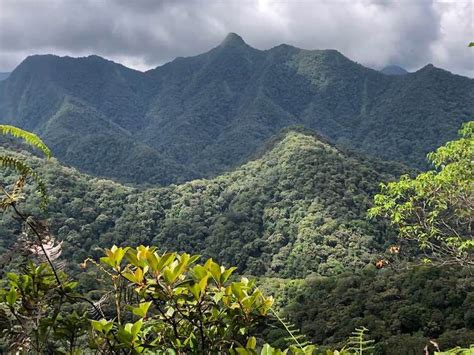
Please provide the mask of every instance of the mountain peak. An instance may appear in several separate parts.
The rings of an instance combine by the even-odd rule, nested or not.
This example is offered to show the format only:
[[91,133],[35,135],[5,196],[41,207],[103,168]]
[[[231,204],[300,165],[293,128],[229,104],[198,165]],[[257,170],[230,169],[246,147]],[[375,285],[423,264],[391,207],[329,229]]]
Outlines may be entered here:
[[247,45],[243,39],[238,34],[231,32],[230,32],[221,43],[221,46],[231,46],[235,47],[238,46]]
[[381,70],[382,73],[388,75],[404,75],[408,74],[408,71],[401,67],[396,65],[388,65]]

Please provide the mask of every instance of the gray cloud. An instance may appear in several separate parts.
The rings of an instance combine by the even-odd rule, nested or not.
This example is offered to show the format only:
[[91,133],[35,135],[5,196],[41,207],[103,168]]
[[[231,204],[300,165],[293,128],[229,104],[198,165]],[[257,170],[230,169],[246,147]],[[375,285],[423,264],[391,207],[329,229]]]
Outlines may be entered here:
[[138,69],[147,69],[164,63],[178,56],[189,56],[201,53],[217,45],[229,31],[239,33],[250,45],[264,50],[284,42],[302,48],[313,49],[336,48],[350,58],[368,66],[378,68],[388,64],[398,64],[410,70],[415,70],[428,63],[465,75],[474,76],[474,49],[467,48],[467,43],[474,40],[473,0],[438,1],[432,0],[292,0],[281,1],[255,0],[44,0],[0,0],[0,71],[10,71],[28,55],[42,53],[77,56],[97,54]]

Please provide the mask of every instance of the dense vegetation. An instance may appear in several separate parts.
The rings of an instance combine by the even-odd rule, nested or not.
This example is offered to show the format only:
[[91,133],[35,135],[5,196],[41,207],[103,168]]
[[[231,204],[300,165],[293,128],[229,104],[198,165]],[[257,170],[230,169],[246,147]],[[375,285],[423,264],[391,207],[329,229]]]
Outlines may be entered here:
[[8,123],[36,132],[42,136],[60,161],[95,175],[110,177],[127,182],[165,184],[211,176],[239,165],[260,148],[264,141],[288,125],[301,124],[329,138],[331,142],[350,147],[387,159],[396,160],[418,167],[425,167],[425,154],[454,137],[461,123],[473,117],[474,80],[452,74],[429,65],[414,73],[398,76],[390,76],[364,67],[351,61],[335,50],[308,51],[285,45],[262,51],[249,47],[238,35],[230,34],[222,44],[208,52],[195,57],[181,58],[145,73],[134,71],[96,56],[75,59],[50,56],[33,56],[28,58],[5,80],[0,82],[0,116]]
[[445,263],[451,263],[465,265],[474,265],[474,240],[473,236],[474,216],[473,212],[474,194],[474,120],[465,124],[460,131],[461,136],[458,140],[450,142],[429,154],[428,158],[436,169],[420,174],[413,179],[406,175],[402,176],[399,181],[381,185],[381,193],[375,196],[375,206],[369,210],[370,215],[386,217],[398,230],[400,237],[417,241],[422,249],[428,250],[432,257],[441,259]]
[[[82,268],[95,267],[93,282],[72,282],[65,272],[65,264],[61,262],[62,244],[51,234],[47,221],[41,221],[19,209],[23,203],[27,180],[33,177],[43,209],[49,199],[35,164],[47,165],[31,157],[26,163],[23,156],[3,150],[0,156],[0,165],[17,173],[8,176],[12,184],[2,187],[1,210],[10,212],[22,221],[22,232],[12,236],[15,255],[8,266],[9,272],[0,289],[0,350],[33,353],[56,353],[75,354],[84,351],[133,354],[146,352],[187,353],[228,352],[234,354],[314,354],[322,351],[326,354],[405,353],[418,352],[425,345],[425,351],[470,343],[473,337],[474,319],[470,307],[474,297],[471,270],[458,268],[470,258],[459,258],[460,253],[472,252],[470,228],[466,232],[464,219],[472,209],[464,181],[471,173],[468,168],[472,163],[472,122],[464,127],[462,138],[441,148],[430,156],[440,171],[420,174],[413,180],[405,176],[398,181],[383,186],[382,193],[376,197],[375,215],[381,212],[389,214],[392,224],[397,224],[401,232],[410,222],[410,233],[402,232],[402,236],[415,238],[432,253],[438,253],[437,243],[423,244],[427,240],[441,240],[449,246],[458,248],[455,260],[457,267],[448,269],[426,266],[415,268],[400,259],[401,246],[390,246],[391,259],[350,272],[328,277],[312,274],[304,280],[282,282],[278,279],[263,279],[265,288],[276,290],[283,313],[310,337],[309,341],[296,333],[292,324],[282,320],[272,308],[273,299],[266,296],[246,278],[230,278],[236,268],[225,268],[208,259],[203,265],[195,264],[199,257],[183,253],[160,253],[154,248],[143,246],[105,249],[100,261],[88,258],[81,264]],[[353,163],[359,161],[308,134],[290,132],[272,144],[272,149],[259,160],[264,162],[275,153],[295,159],[295,151],[309,149],[318,156],[331,155],[334,162],[340,157]],[[0,132],[22,138],[49,157],[51,152],[37,136],[10,126],[0,126]],[[435,220],[451,222],[450,214],[459,215],[459,224],[453,223],[450,228],[457,236],[467,234],[461,243],[444,234],[426,234],[426,224],[439,233]],[[419,211],[415,204],[428,198],[426,205],[434,206],[435,215],[426,220],[410,221],[408,215]],[[357,326],[340,353],[316,347],[311,342],[343,346],[342,339]],[[283,352],[263,342],[272,339],[285,347],[289,341],[291,346]],[[448,354],[470,354],[473,347],[463,350],[456,348]],[[388,213],[400,208],[404,218],[395,218]],[[366,338],[366,325],[374,328],[371,341]],[[286,167],[291,160],[276,161]],[[406,208],[407,200],[414,205]],[[449,196],[443,191],[450,187]],[[441,254],[442,261],[450,260]]]
[[[379,182],[392,179],[403,171],[400,166],[367,159],[336,148],[310,133],[300,130],[289,130],[272,140],[257,159],[232,172],[211,180],[197,180],[182,185],[148,189],[142,191],[105,180],[91,178],[53,161],[45,162],[25,152],[1,151],[33,166],[47,185],[49,196],[49,217],[53,233],[62,241],[62,254],[79,283],[76,287],[63,275],[64,286],[83,293],[107,309],[114,303],[97,290],[97,280],[112,286],[108,277],[116,265],[110,261],[115,253],[127,255],[127,281],[140,284],[142,279],[136,268],[146,269],[130,253],[148,253],[147,249],[137,248],[136,252],[112,248],[97,270],[92,264],[99,265],[89,259],[87,271],[79,271],[78,264],[91,255],[96,261],[103,253],[97,246],[155,244],[161,252],[176,250],[203,254],[227,265],[238,265],[238,272],[265,276],[259,280],[263,292],[275,295],[279,312],[304,333],[307,341],[325,346],[342,348],[351,332],[357,327],[369,327],[375,352],[389,354],[406,353],[422,348],[433,338],[442,349],[470,344],[474,338],[473,314],[468,310],[474,296],[474,287],[470,273],[457,267],[451,269],[416,265],[406,262],[415,256],[413,245],[407,242],[398,245],[395,254],[384,253],[395,242],[384,223],[367,219],[366,214]],[[126,320],[116,323],[106,320],[94,324],[93,346],[101,349],[130,346],[140,349],[151,341],[150,334],[157,332],[156,321],[163,334],[174,329],[165,316],[156,314],[150,324],[133,318],[148,311],[148,301],[145,296],[133,306],[135,311],[122,305]],[[292,343],[284,326],[271,317],[259,325],[247,323],[248,338],[230,331],[228,344],[245,343],[253,347],[253,335],[271,342],[274,347],[285,347]],[[61,320],[58,336],[47,339],[55,346],[66,346],[64,334],[74,333],[75,347],[85,340],[89,322],[77,312]],[[155,341],[155,346],[200,350],[205,346],[222,346],[212,340],[218,333],[206,333],[204,343],[194,336],[193,323],[184,326],[177,339],[187,340],[183,343],[170,342],[170,335]],[[11,263],[18,251],[14,236],[19,235],[21,224],[12,218],[2,218],[3,249],[3,265],[14,270],[16,263]],[[445,158],[470,161],[472,137],[467,136],[437,151]],[[21,208],[35,215],[43,215],[38,205],[42,198],[29,196]],[[193,288],[205,275],[188,274],[196,281],[185,285],[188,296],[202,291]],[[54,294],[43,296],[44,308],[42,317],[55,310],[47,307],[58,300]],[[65,310],[84,310],[84,301],[65,302]],[[183,314],[194,314],[193,303],[180,305]],[[17,177],[11,169],[2,179],[12,184]],[[51,275],[40,283],[46,289],[54,284]],[[17,331],[9,317],[4,329]],[[10,277],[10,288],[24,287]],[[116,340],[109,329],[117,329],[120,335]],[[26,267],[22,272],[47,272]],[[113,268],[97,278],[97,271]],[[29,309],[17,310],[27,316]],[[223,324],[236,328],[222,318]],[[212,262],[205,266],[211,271]]]
[[[23,212],[19,207],[24,199],[26,183],[32,177],[42,198],[41,208],[46,208],[49,197],[45,191],[43,180],[27,162],[7,152],[0,154],[0,166],[16,172],[16,179],[11,186],[1,186],[0,211],[9,211],[22,221],[23,232],[15,236],[12,248],[17,254],[13,259],[6,278],[0,281],[0,351],[41,354],[45,353],[76,354],[84,352],[115,354],[164,353],[173,354],[208,353],[254,354],[258,351],[262,354],[312,354],[317,350],[314,345],[297,340],[294,334],[272,309],[273,299],[265,296],[251,281],[243,277],[238,281],[229,281],[236,267],[226,268],[209,259],[202,265],[196,263],[198,255],[170,253],[159,254],[154,247],[121,248],[116,246],[105,250],[99,262],[88,257],[80,266],[86,269],[92,263],[103,277],[95,278],[100,284],[88,289],[90,293],[100,293],[95,299],[76,292],[77,284],[64,272],[65,264],[60,260],[62,245],[51,233],[47,223]],[[283,351],[257,341],[258,329],[265,325],[270,310],[293,340],[293,344]],[[20,138],[43,153],[48,158],[52,157],[50,150],[36,135],[13,126],[0,125],[0,133]],[[349,339],[349,347],[336,354],[362,354],[362,350],[369,350],[373,341],[365,338],[366,328],[358,328]],[[85,313],[84,305],[91,307]]]
[[408,71],[407,71],[403,68],[396,65],[390,65],[385,67],[380,71],[384,74],[389,75],[404,75],[408,74]]
[[[3,178],[1,209],[20,219],[21,224],[10,218],[2,219],[2,232],[12,237],[3,239],[9,272],[0,292],[0,328],[8,349],[19,351],[75,353],[85,347],[105,352],[139,353],[148,351],[207,352],[221,351],[250,354],[261,348],[262,354],[280,354],[278,350],[262,341],[272,341],[274,346],[291,347],[287,351],[296,354],[319,352],[311,343],[342,347],[347,354],[362,354],[362,350],[388,354],[415,352],[430,342],[434,349],[470,344],[474,335],[474,319],[470,307],[474,294],[471,270],[458,267],[469,262],[472,250],[471,213],[472,190],[468,188],[472,179],[472,126],[470,122],[461,132],[462,138],[439,149],[429,156],[439,170],[420,174],[414,179],[404,175],[398,182],[382,185],[382,194],[376,196],[373,214],[386,214],[404,237],[420,241],[422,247],[445,262],[453,255],[438,254],[438,240],[455,249],[455,267],[414,266],[406,260],[415,255],[408,244],[389,247],[384,259],[376,260],[393,241],[384,223],[367,220],[365,213],[375,192],[374,185],[400,172],[399,166],[366,159],[338,149],[308,132],[288,131],[273,140],[260,158],[218,178],[141,191],[103,180],[85,181],[85,176],[71,169],[33,157],[3,149],[0,155],[0,164],[10,169]],[[279,310],[287,320],[283,322],[272,308],[273,301],[246,279],[229,279],[235,268],[242,272],[264,275],[262,288],[276,293]],[[79,276],[79,283],[71,281],[59,259],[62,251],[69,261],[96,255],[82,262],[81,268],[96,267],[90,273]],[[194,249],[239,266],[227,269],[210,260],[198,266],[196,257],[188,254],[162,253],[167,249]],[[50,201],[57,234],[67,233],[65,243],[57,242],[47,222],[29,216]],[[8,126],[0,126],[0,132],[23,138],[49,157],[50,151],[41,140],[27,132]],[[147,241],[151,238],[160,251],[147,247],[105,249],[105,256],[95,247],[107,243],[138,244]],[[80,245],[81,237],[71,238],[70,226],[84,224],[72,236],[89,233],[108,238],[91,245]],[[28,198],[29,207],[24,205],[25,183],[30,176],[37,186],[38,198]],[[118,229],[111,215],[96,212],[94,205],[113,210],[120,218],[134,216]],[[69,201],[75,202],[82,218],[65,216],[60,210],[72,211]],[[420,211],[422,205],[427,220],[410,218]],[[274,250],[265,249],[276,235],[279,243]],[[307,338],[295,336],[292,323],[300,328]],[[461,240],[456,239],[437,225],[440,221]],[[300,280],[267,278],[276,275],[290,278],[308,276]],[[373,340],[365,340],[366,327],[371,327]],[[142,219],[150,211],[154,225]],[[127,239],[137,229],[136,240]],[[345,340],[355,327],[354,337]],[[52,194],[45,196],[45,185]],[[86,304],[92,309],[84,314]],[[279,254],[286,247],[286,255]]]
[[[474,342],[474,314],[472,310],[474,299],[474,285],[471,273],[458,267],[441,267],[408,265],[399,262],[390,267],[377,270],[375,266],[334,277],[321,277],[315,276],[302,280],[287,281],[281,280],[264,280],[267,287],[275,294],[277,303],[282,305],[284,315],[302,331],[313,343],[335,347],[344,345],[347,335],[356,327],[364,326],[370,329],[370,337],[376,341],[376,353],[393,355],[402,354],[417,354],[429,343],[428,339],[435,339],[441,349],[446,349],[462,344],[468,345]],[[267,335],[268,340],[284,338],[284,332],[275,330]]]
[[[172,185],[165,188],[152,188],[142,191],[117,184],[106,180],[94,179],[53,162],[46,164],[31,157],[31,164],[41,165],[38,170],[48,186],[50,197],[49,214],[52,230],[64,243],[66,256],[71,257],[78,263],[90,255],[98,256],[97,248],[118,244],[136,245],[147,244],[159,245],[161,250],[174,250],[200,254],[225,264],[238,266],[239,271],[255,275],[275,275],[283,277],[303,277],[311,273],[330,275],[339,273],[346,269],[360,268],[373,262],[376,254],[384,251],[392,241],[384,223],[370,220],[365,215],[379,182],[391,179],[401,171],[400,166],[366,159],[341,151],[309,134],[290,130],[273,141],[261,157],[231,172],[210,180],[197,180],[181,185]],[[3,236],[18,233],[19,225],[10,219],[3,219],[0,225]],[[25,204],[26,210],[41,216],[33,198]],[[3,237],[4,246],[12,239]],[[10,173],[10,181],[16,177]]]

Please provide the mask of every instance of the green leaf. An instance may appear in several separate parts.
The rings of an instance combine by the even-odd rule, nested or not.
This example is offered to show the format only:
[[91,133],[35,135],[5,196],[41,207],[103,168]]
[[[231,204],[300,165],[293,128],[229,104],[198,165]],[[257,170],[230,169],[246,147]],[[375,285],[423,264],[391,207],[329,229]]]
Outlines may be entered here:
[[77,287],[78,283],[77,281],[70,281],[72,282],[68,282],[64,284],[64,291],[69,292],[73,291],[76,287]]
[[225,283],[232,274],[237,268],[236,267],[232,267],[227,269],[222,273],[220,280],[221,285],[222,284]]
[[6,295],[6,299],[5,297],[7,304],[12,308],[16,301],[18,296],[17,293],[16,289],[12,287]]
[[16,285],[19,281],[20,277],[18,274],[12,273],[7,273],[7,276],[8,280],[9,280],[15,283]]
[[109,257],[101,257],[99,260],[103,263],[112,267],[114,267],[114,261]]
[[140,303],[139,307],[136,307],[132,309],[133,314],[134,314],[140,317],[145,317],[148,311],[148,310],[152,303],[151,301],[147,302]]
[[131,328],[131,330],[130,331],[134,339],[135,338],[136,338],[141,329],[143,324],[143,320],[141,319],[137,321],[136,321]]
[[176,253],[166,253],[168,254],[164,254],[160,259],[157,265],[157,270],[161,271],[164,267],[168,266],[169,264],[173,262],[176,257]]
[[124,326],[126,327],[121,327],[117,333],[117,336],[120,341],[126,344],[131,344],[133,340],[133,335],[132,337],[131,330],[132,324],[128,323]]
[[207,276],[208,274],[208,270],[204,267],[201,265],[196,265],[192,270],[192,272],[195,277],[198,281]]
[[167,268],[163,270],[163,276],[165,281],[170,284],[174,281],[174,275],[172,271],[168,268]]
[[98,321],[94,320],[91,321],[92,328],[100,332],[108,333],[112,328],[113,326],[113,322],[111,321],[107,321],[106,319],[102,319]]
[[35,147],[42,151],[44,155],[48,158],[52,157],[51,151],[41,139],[36,135],[32,133],[13,126],[7,125],[0,125],[0,133],[4,135],[10,135],[16,138],[20,138],[30,145]]
[[189,289],[194,296],[196,300],[199,300],[200,298],[201,291],[198,283],[195,283],[191,285],[190,284]]
[[256,347],[256,338],[254,337],[250,337],[247,342],[246,347],[246,348],[254,350]]

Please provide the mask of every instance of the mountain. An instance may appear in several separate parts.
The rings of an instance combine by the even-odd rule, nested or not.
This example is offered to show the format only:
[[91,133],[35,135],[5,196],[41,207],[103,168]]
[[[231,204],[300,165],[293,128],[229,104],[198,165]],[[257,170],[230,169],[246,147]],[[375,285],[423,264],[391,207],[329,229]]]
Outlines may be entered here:
[[316,131],[333,143],[385,159],[396,160],[419,168],[425,166],[425,154],[454,137],[461,124],[474,116],[474,80],[456,75],[429,65],[416,72],[400,76],[386,75],[353,62],[335,50],[302,50],[285,44],[264,51],[249,47],[237,34],[229,34],[220,45],[203,54],[186,58],[178,58],[167,64],[143,73],[96,56],[77,58],[50,56],[31,56],[19,65],[8,78],[0,83],[0,115],[4,122],[31,130],[42,136],[62,162],[94,175],[113,178],[122,182],[164,184],[177,183],[203,177],[211,177],[240,165],[251,157],[267,139],[286,127],[298,124]]
[[[418,354],[433,339],[441,349],[449,349],[463,344],[467,347],[474,342],[474,313],[470,310],[474,295],[472,276],[469,271],[461,267],[417,265],[408,265],[396,261],[392,267],[377,270],[374,266],[331,277],[311,276],[303,280],[265,280],[266,287],[274,290],[276,297],[280,297],[277,302],[285,306],[282,312],[286,319],[294,324],[313,342],[322,345],[342,347],[347,344],[347,335],[362,325],[369,329],[369,337],[375,341],[374,354],[398,355],[403,354]],[[285,337],[284,331],[273,335],[274,339],[281,339]]]
[[[184,184],[143,190],[124,186],[108,180],[93,178],[61,165],[56,161],[47,163],[27,155],[33,165],[41,164],[40,175],[46,180],[51,198],[48,215],[54,234],[63,240],[64,258],[77,264],[89,256],[97,256],[97,248],[125,243],[129,245],[152,244],[163,250],[185,251],[213,258],[224,264],[238,266],[240,271],[251,274],[287,277],[302,277],[310,274],[331,275],[366,266],[394,240],[383,224],[366,219],[366,213],[379,182],[393,178],[390,172],[401,171],[398,166],[368,159],[339,149],[306,132],[290,130],[273,139],[260,157],[228,173],[209,180],[195,180]],[[20,226],[8,218],[3,218],[0,224],[0,236],[13,235]],[[35,198],[31,197],[21,208],[41,214],[35,206]],[[13,238],[0,238],[6,249]],[[1,179],[7,184],[14,179],[8,174]]]
[[404,75],[408,74],[408,71],[401,67],[396,65],[390,65],[385,67],[380,71],[380,72],[387,75]]
[[0,81],[7,79],[10,74],[9,72],[0,72]]
[[[370,329],[370,338],[376,340],[376,353],[399,354],[417,353],[431,338],[443,348],[472,344],[474,337],[474,313],[466,312],[473,299],[472,278],[468,270],[424,265],[417,268],[405,261],[415,254],[407,242],[402,242],[400,255],[387,255],[386,249],[395,242],[395,236],[383,223],[367,220],[366,213],[379,182],[389,180],[403,171],[402,166],[368,158],[337,148],[318,136],[301,129],[288,129],[267,142],[257,158],[232,171],[212,179],[204,179],[159,188],[137,189],[108,180],[95,178],[61,165],[56,159],[46,162],[17,147],[15,151],[0,148],[0,155],[8,153],[29,161],[47,183],[50,203],[44,217],[49,219],[53,234],[62,241],[62,258],[84,292],[98,288],[96,269],[79,270],[79,263],[89,257],[97,258],[103,254],[99,248],[114,245],[156,245],[160,251],[185,251],[211,257],[227,266],[237,265],[240,273],[258,277],[259,286],[265,293],[276,295],[275,307],[309,339],[321,345],[341,348],[353,330],[363,325]],[[20,222],[6,215],[0,221],[0,266],[21,230]],[[27,194],[28,198],[16,206],[23,212],[32,212],[36,217],[41,215],[35,194]],[[283,346],[288,334],[284,329],[270,328],[264,338]],[[10,170],[1,169],[0,179],[5,187],[17,180]],[[390,258],[390,265],[378,270],[373,263],[381,258]]]

